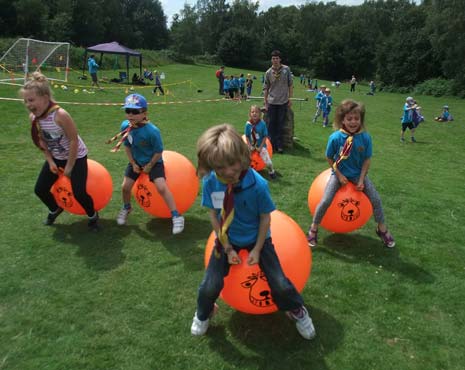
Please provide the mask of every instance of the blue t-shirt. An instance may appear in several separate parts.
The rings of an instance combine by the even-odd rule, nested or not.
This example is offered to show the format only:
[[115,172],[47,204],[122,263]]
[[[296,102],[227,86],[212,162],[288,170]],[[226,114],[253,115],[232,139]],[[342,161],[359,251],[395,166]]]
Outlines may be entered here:
[[320,101],[320,108],[324,111],[328,112],[331,111],[331,108],[333,100],[331,96],[323,95]]
[[238,89],[240,85],[239,80],[236,78],[232,78],[234,79],[230,80],[230,89]]
[[401,122],[402,123],[409,123],[413,122],[413,110],[408,108],[410,108],[410,105],[407,103],[405,103],[403,109],[403,116]]
[[[354,181],[359,178],[364,161],[372,156],[372,143],[371,136],[366,132],[364,131],[353,136],[353,146],[349,158],[341,161],[338,166],[339,171],[350,180]],[[346,140],[349,135],[339,130],[330,135],[327,145],[326,152],[326,156],[336,161],[339,157],[340,152],[343,147]]]
[[88,62],[88,69],[90,74],[97,73],[98,67],[100,66],[96,63],[95,59],[89,57]]
[[[250,168],[244,177],[234,188],[234,218],[228,230],[228,237],[231,244],[241,247],[255,243],[257,239],[258,235],[260,220],[260,215],[270,213],[275,210],[275,206],[272,200],[268,187],[267,181],[254,170]],[[227,186],[218,180],[214,171],[206,175],[203,179],[202,206],[216,210],[218,219],[221,220],[221,212],[224,196]],[[271,235],[270,229],[267,231],[267,238]]]
[[230,80],[226,79],[223,82],[223,89],[225,90],[229,90],[230,86]]
[[[156,153],[163,153],[163,145],[161,137],[160,130],[150,122],[140,127],[131,129],[130,133],[124,142],[124,146],[130,147],[133,158],[140,166],[146,165]],[[124,120],[121,125],[121,131],[125,130],[129,125],[129,120]],[[160,158],[156,163],[161,163],[164,161]]]
[[315,95],[314,99],[318,100],[317,101],[317,105],[321,100],[321,98],[325,95],[321,90]]
[[[261,120],[255,125],[255,129],[256,147],[259,147],[266,138],[268,136],[268,132],[266,124],[263,120]],[[245,125],[245,135],[249,140],[249,142],[253,145],[254,141],[252,137],[252,131],[253,125],[248,120]],[[266,148],[266,142],[263,147]]]

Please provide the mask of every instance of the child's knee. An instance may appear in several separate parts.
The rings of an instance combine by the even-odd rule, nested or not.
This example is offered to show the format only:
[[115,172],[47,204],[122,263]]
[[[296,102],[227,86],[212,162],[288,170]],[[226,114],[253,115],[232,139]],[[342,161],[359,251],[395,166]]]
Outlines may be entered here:
[[294,287],[285,276],[283,276],[274,281],[272,289],[274,294],[287,297],[291,296],[294,291]]
[[154,180],[154,183],[157,190],[160,195],[164,195],[168,192],[168,188],[166,182],[164,178],[158,178]]
[[123,193],[130,193],[134,184],[134,182],[128,181],[125,179],[122,184],[121,187]]
[[199,288],[199,295],[205,297],[207,297],[212,299],[216,299],[216,297],[218,297],[220,293],[223,288],[224,284],[223,280],[220,281],[215,279],[205,279],[202,283]]

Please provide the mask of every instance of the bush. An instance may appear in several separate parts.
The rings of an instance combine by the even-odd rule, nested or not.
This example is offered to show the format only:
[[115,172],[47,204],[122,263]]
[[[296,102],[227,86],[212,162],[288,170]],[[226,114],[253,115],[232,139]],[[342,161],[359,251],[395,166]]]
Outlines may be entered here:
[[218,65],[222,65],[223,63],[219,57],[215,54],[210,54],[206,53],[203,55],[199,55],[194,57],[193,61],[197,64]]
[[17,38],[0,38],[0,57],[10,48],[19,37]]
[[402,87],[390,85],[387,85],[381,84],[378,89],[378,91],[380,91],[392,93],[411,94],[414,89],[413,87]]
[[438,97],[445,95],[453,95],[454,91],[453,90],[453,81],[440,78],[427,80],[417,85],[414,90],[416,94],[430,95]]

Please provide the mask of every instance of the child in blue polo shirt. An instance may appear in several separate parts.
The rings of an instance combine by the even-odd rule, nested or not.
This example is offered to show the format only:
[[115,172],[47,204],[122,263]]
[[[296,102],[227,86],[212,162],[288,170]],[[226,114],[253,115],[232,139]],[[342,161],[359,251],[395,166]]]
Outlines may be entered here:
[[449,107],[448,105],[444,105],[443,108],[443,110],[440,116],[435,117],[434,120],[438,122],[449,122],[453,120],[453,118],[449,111]]
[[400,140],[403,144],[405,141],[405,132],[408,128],[410,130],[411,140],[413,143],[417,141],[414,136],[415,131],[414,112],[417,108],[414,98],[409,96],[407,97],[403,107],[403,115],[401,119],[401,135]]
[[325,94],[324,93],[326,89],[326,86],[321,84],[320,89],[317,93],[314,98],[316,101],[316,111],[313,119],[313,123],[316,123],[317,120],[320,115],[321,115],[322,111],[320,105],[320,103],[322,98]]
[[125,225],[129,214],[132,210],[131,203],[131,191],[134,184],[137,179],[142,172],[147,173],[151,181],[154,183],[157,190],[166,203],[171,212],[173,225],[172,230],[172,234],[177,234],[182,232],[184,228],[184,217],[179,214],[177,210],[174,198],[166,183],[164,165],[162,157],[163,147],[160,130],[147,119],[147,101],[141,94],[131,94],[126,97],[124,108],[127,119],[122,122],[121,129],[124,133],[122,142],[129,161],[125,171],[122,187],[123,206],[117,217],[117,221],[118,225]]
[[329,117],[331,110],[333,99],[331,95],[331,91],[329,88],[325,88],[324,93],[320,101],[320,108],[323,113],[323,127],[327,127],[329,123]]
[[265,164],[269,172],[270,179],[276,179],[276,173],[273,167],[273,164],[267,149],[267,145],[266,140],[268,136],[268,132],[266,124],[262,119],[261,113],[261,109],[256,105],[251,105],[249,112],[249,119],[245,125],[245,135],[247,143],[251,151],[257,151]]
[[[304,339],[312,339],[315,335],[313,324],[303,303],[303,299],[292,283],[284,274],[275,251],[271,238],[270,226],[271,218],[270,213],[276,209],[271,198],[267,183],[256,171],[250,168],[250,153],[246,143],[242,140],[241,135],[230,125],[224,124],[212,127],[203,133],[197,142],[198,172],[203,179],[202,205],[210,209],[210,220],[217,237],[205,274],[198,291],[197,307],[190,330],[193,335],[204,335],[208,329],[210,317],[215,313],[216,307],[215,303],[224,285],[224,278],[229,272],[230,265],[244,263],[251,265],[258,264],[267,278],[273,299],[280,310],[286,311],[291,318],[296,321],[296,327]],[[249,251],[247,261],[241,261],[238,253],[242,248]]]
[[367,176],[371,161],[372,151],[372,143],[371,136],[366,132],[364,123],[365,111],[364,105],[348,98],[340,104],[335,112],[334,127],[337,131],[330,135],[327,145],[326,152],[327,161],[332,169],[332,173],[325,188],[324,195],[316,208],[313,220],[308,233],[308,242],[311,247],[316,247],[318,227],[339,188],[350,181],[356,185],[357,190],[362,191],[366,194],[372,204],[374,217],[377,224],[376,232],[383,242],[385,246],[391,248],[395,246],[395,242],[385,223],[384,214],[380,197],[373,184]]

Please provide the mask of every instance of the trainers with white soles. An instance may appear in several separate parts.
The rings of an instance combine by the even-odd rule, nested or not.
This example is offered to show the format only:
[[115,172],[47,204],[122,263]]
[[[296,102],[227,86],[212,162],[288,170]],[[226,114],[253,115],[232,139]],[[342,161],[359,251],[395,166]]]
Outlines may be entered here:
[[376,233],[380,238],[385,246],[389,248],[391,248],[395,247],[395,243],[396,244],[394,239],[390,232],[386,229],[386,231],[385,232],[381,232],[377,226]]
[[316,332],[311,318],[310,317],[306,308],[302,306],[297,314],[287,310],[287,316],[296,322],[296,327],[300,335],[304,338],[308,340],[312,339],[316,336]]
[[172,220],[173,224],[172,231],[173,234],[177,234],[181,233],[184,229],[184,217],[182,216],[176,216],[178,217],[173,217]]
[[132,210],[132,208],[126,209],[127,208],[122,208],[118,214],[117,219],[117,224],[121,226],[126,224],[128,217],[129,214]]
[[191,327],[191,334],[196,336],[200,336],[204,335],[207,331],[209,326],[209,321],[217,312],[219,308],[217,304],[215,302],[213,310],[210,315],[208,319],[201,321],[197,316],[197,312],[195,312],[193,319],[193,321]]
[[191,334],[197,336],[201,336],[205,334],[207,332],[209,324],[209,319],[207,319],[203,321],[199,320],[197,316],[197,313],[195,313],[191,327]]

